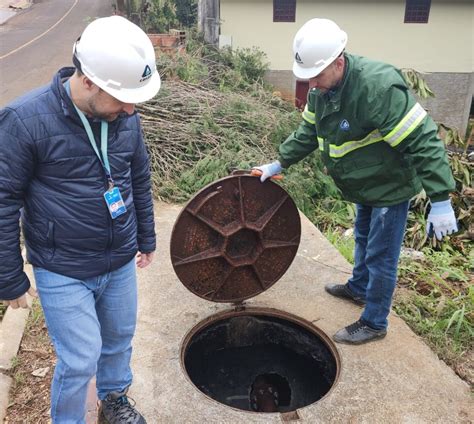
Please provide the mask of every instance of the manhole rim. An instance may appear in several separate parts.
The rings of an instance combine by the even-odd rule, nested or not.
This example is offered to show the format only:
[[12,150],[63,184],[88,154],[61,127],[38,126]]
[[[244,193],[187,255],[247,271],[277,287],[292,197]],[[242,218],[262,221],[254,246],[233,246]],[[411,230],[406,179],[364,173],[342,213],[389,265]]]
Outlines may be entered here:
[[[243,413],[272,415],[273,414],[284,415],[293,412],[297,412],[302,409],[309,408],[324,401],[333,391],[339,382],[342,365],[342,359],[336,346],[330,337],[321,329],[310,321],[286,311],[268,307],[248,306],[241,310],[227,309],[208,316],[203,319],[193,326],[185,335],[180,344],[180,364],[183,374],[194,390],[209,400],[218,405]],[[249,411],[233,407],[220,402],[202,392],[194,383],[188,373],[185,364],[185,355],[189,344],[192,338],[199,332],[212,324],[232,317],[245,315],[262,316],[268,316],[287,320],[304,328],[320,338],[329,350],[335,360],[336,368],[336,374],[333,383],[327,393],[317,401],[293,411],[285,412],[268,413]]]

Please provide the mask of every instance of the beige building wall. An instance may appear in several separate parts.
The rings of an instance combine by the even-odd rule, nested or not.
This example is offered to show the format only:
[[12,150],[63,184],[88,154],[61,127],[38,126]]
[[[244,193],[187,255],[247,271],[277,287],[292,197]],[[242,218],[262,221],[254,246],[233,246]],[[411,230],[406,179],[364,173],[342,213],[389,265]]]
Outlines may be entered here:
[[296,23],[273,23],[273,0],[220,0],[221,35],[226,39],[231,41],[233,48],[258,46],[268,55],[271,70],[289,70],[292,66],[292,40],[299,27],[311,17],[324,17],[336,21],[349,35],[347,51],[390,63],[398,67],[413,68],[425,72],[472,72],[474,68],[474,7],[471,0],[432,0],[430,15],[428,24],[404,24],[405,0],[326,0],[322,1],[296,0]]
[[294,35],[304,22],[314,17],[322,17],[334,20],[348,33],[349,39],[347,48],[348,52],[387,62],[401,68],[413,68],[419,71],[431,73],[425,78],[437,96],[422,102],[434,119],[459,129],[462,134],[466,131],[474,90],[474,4],[472,0],[432,0],[428,24],[404,24],[405,0],[296,0],[296,23],[273,23],[273,0],[220,0],[221,43],[230,44],[235,48],[258,46],[266,53],[271,69],[265,78],[288,100],[294,99],[296,80],[292,73],[292,43]]

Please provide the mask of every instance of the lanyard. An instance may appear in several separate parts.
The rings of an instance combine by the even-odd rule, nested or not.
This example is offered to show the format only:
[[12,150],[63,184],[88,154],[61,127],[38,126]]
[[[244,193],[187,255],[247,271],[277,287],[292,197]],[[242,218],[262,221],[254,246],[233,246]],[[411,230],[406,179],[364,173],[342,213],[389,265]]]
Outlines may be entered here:
[[[91,145],[99,160],[103,167],[107,177],[109,184],[109,189],[113,187],[114,183],[111,175],[110,166],[107,154],[108,144],[108,122],[104,120],[101,120],[101,148],[102,158],[99,153],[97,145],[90,125],[87,119],[82,111],[72,102],[83,124],[85,130],[87,134]],[[64,84],[64,86],[68,94],[72,101],[70,90],[70,83],[68,79]]]

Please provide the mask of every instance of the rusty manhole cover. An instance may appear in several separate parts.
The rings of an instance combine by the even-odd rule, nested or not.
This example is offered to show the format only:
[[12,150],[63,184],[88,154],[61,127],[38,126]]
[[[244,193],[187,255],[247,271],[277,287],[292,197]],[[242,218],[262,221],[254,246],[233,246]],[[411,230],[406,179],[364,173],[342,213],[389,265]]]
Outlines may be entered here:
[[237,302],[254,296],[264,291],[275,283],[287,270],[296,254],[300,239],[301,229],[298,211],[293,201],[286,191],[276,183],[268,181],[262,184],[258,178],[250,175],[237,175],[224,178],[209,185],[196,194],[180,213],[174,226],[171,238],[171,258],[174,269],[178,277],[191,292],[205,299],[217,302]]

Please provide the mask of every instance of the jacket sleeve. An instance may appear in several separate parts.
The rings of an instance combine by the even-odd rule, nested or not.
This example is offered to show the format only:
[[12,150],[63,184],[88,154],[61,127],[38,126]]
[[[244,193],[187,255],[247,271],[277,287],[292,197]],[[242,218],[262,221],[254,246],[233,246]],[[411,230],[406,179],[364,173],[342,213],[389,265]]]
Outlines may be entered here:
[[137,118],[139,139],[137,148],[134,154],[131,166],[132,183],[133,193],[133,199],[137,217],[138,237],[138,247],[140,252],[145,253],[149,253],[155,251],[156,247],[156,237],[154,227],[154,221],[153,202],[151,188],[151,180],[149,156],[144,143],[141,127],[138,115]]
[[378,108],[378,114],[376,118],[376,126],[387,143],[402,154],[407,161],[413,165],[425,191],[433,202],[449,199],[449,193],[455,189],[455,184],[449,164],[444,144],[437,134],[437,126],[421,105],[414,98],[405,85],[393,85],[377,97],[384,103]]
[[20,227],[19,223],[20,211],[23,205],[24,194],[31,178],[34,167],[34,152],[33,143],[29,134],[24,125],[13,110],[6,108],[0,110],[0,299],[5,300],[15,299],[26,293],[30,286],[29,280],[23,270],[23,261],[20,248]]
[[302,114],[303,118],[297,130],[290,135],[279,147],[279,160],[283,168],[286,168],[293,164],[298,162],[318,148],[318,141],[315,124],[315,119],[314,106],[310,100],[310,96],[308,93],[308,101]]

